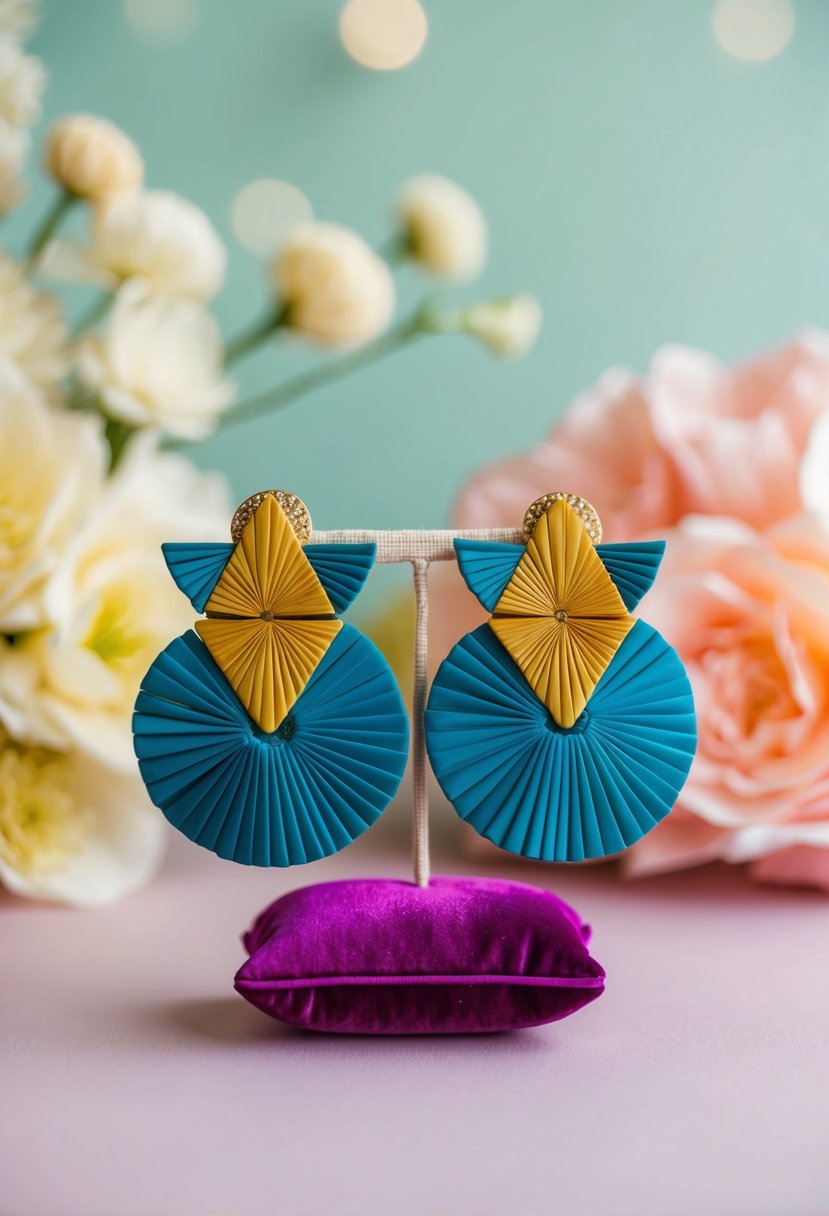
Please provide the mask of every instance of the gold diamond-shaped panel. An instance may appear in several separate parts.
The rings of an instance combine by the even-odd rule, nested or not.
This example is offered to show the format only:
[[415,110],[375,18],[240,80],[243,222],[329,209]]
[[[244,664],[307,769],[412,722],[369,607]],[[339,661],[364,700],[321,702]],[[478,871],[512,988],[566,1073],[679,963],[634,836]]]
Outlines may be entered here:
[[342,625],[340,620],[258,620],[201,620],[196,623],[196,630],[251,717],[265,733],[275,731],[295,703]]
[[557,499],[539,519],[524,552],[489,621],[490,626],[557,723],[565,729],[573,726],[634,622],[577,513],[562,499]]
[[576,618],[560,621],[555,618],[513,618],[491,618],[489,624],[532,688],[557,723],[564,728],[571,728],[585,708],[595,688],[634,621],[632,617],[589,620]]
[[196,622],[196,630],[254,722],[267,732],[275,730],[295,703],[341,626],[331,603],[278,499],[267,493],[244,524],[239,539],[207,603],[207,620]]
[[267,613],[277,616],[309,616],[333,614],[333,607],[279,503],[270,494],[262,502],[245,526],[239,540],[206,605],[206,613],[252,618]]

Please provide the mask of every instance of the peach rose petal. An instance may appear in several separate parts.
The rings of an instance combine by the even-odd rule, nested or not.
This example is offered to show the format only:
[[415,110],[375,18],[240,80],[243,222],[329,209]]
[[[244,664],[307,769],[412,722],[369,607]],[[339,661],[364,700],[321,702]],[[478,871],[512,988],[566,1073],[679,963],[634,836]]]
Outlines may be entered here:
[[680,512],[730,515],[761,529],[802,509],[801,466],[814,424],[826,411],[829,398],[829,343],[824,335],[812,332],[782,350],[735,368],[726,367],[706,353],[680,347],[667,347],[654,358],[648,378],[647,394],[651,405],[655,433],[677,465],[681,490]]
[[817,888],[829,892],[829,847],[823,848],[811,847],[807,845],[793,845],[764,856],[750,866],[750,875],[755,881],[768,884]]
[[672,461],[658,445],[651,426],[648,408],[639,380],[630,373],[615,368],[604,375],[594,389],[577,398],[563,420],[554,429],[548,439],[527,453],[493,464],[472,477],[463,490],[452,515],[456,527],[519,526],[527,507],[541,494],[560,489],[578,493],[598,507],[607,541],[624,541],[643,534],[655,534],[678,519],[675,475]]

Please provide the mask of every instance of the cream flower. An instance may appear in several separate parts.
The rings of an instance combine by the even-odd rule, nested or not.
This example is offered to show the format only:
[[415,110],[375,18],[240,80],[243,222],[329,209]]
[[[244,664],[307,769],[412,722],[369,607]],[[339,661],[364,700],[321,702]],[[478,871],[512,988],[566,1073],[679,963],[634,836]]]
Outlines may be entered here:
[[59,302],[54,295],[34,289],[22,267],[4,254],[0,252],[0,357],[12,362],[24,377],[33,384],[40,387],[54,386],[66,372],[68,365],[68,332],[64,323]]
[[531,295],[524,294],[504,299],[479,303],[461,311],[461,324],[463,329],[501,357],[517,357],[525,354],[534,344],[541,325],[541,310],[538,301]]
[[0,117],[13,127],[30,127],[37,121],[40,111],[40,101],[46,82],[45,69],[39,60],[25,53],[15,41],[9,38],[0,38]]
[[281,249],[273,267],[273,278],[286,314],[286,325],[327,347],[350,346],[369,341],[385,329],[392,315],[394,306],[394,285],[387,266],[356,233],[334,224],[308,223],[296,228]]
[[78,756],[64,757],[16,746],[0,740],[0,882],[15,894],[91,907],[110,903],[146,883],[156,871],[162,855],[165,833],[163,818],[150,804],[139,778],[115,775]]
[[467,280],[476,277],[482,270],[487,257],[488,241],[487,225],[483,213],[473,198],[455,182],[435,174],[423,174],[406,182],[398,195],[396,207],[410,256],[433,273],[450,279]]
[[806,510],[815,513],[829,533],[829,411],[821,415],[810,430],[808,440],[799,471],[799,490]]
[[194,611],[168,575],[159,547],[166,540],[223,539],[228,512],[222,480],[197,472],[188,461],[171,453],[159,453],[149,435],[137,436],[85,523],[67,543],[62,558],[45,588],[43,600],[49,626],[19,639],[0,656],[0,719],[17,739],[54,748],[79,748],[99,762],[129,774],[135,767],[130,725],[139,682],[158,653],[172,638],[192,624]]
[[0,633],[14,633],[43,623],[42,591],[46,577],[52,573],[60,555],[99,493],[105,475],[106,451],[99,418],[50,409],[8,362],[0,359]]
[[225,247],[204,212],[187,200],[172,193],[157,191],[137,191],[115,197],[101,204],[95,211],[92,232],[92,258],[97,267],[112,281],[141,278],[156,292],[187,297],[204,302],[215,296],[223,283],[226,261]]
[[73,194],[94,201],[137,189],[143,181],[144,167],[139,150],[130,138],[119,128],[105,119],[91,115],[80,114],[67,116],[52,124],[47,134],[44,156],[44,168],[60,185]]
[[0,36],[8,36],[21,40],[27,37],[31,32],[36,22],[38,11],[38,6],[35,0],[0,0]]
[[28,133],[13,128],[4,120],[0,118],[0,215],[5,214],[17,206],[25,195],[26,189],[21,177],[22,167],[30,145]]
[[105,414],[134,426],[152,425],[180,437],[197,440],[213,431],[218,417],[233,399],[234,387],[222,378],[223,345],[215,319],[200,305],[192,301],[150,294],[144,284],[133,280],[119,290],[107,330],[102,334],[90,333],[80,346],[78,361],[79,374],[86,385],[98,392]]

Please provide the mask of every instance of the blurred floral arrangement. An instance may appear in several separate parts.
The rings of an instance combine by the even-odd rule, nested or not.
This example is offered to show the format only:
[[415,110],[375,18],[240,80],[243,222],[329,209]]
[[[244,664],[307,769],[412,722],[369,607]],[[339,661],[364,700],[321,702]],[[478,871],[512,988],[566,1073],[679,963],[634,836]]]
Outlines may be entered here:
[[[396,201],[397,233],[379,255],[356,233],[334,224],[305,222],[288,236],[270,266],[271,298],[261,318],[226,342],[207,306],[223,283],[227,251],[201,209],[173,193],[145,189],[142,154],[125,133],[103,118],[80,115],[61,118],[47,130],[42,165],[58,187],[54,203],[36,229],[21,261],[0,250],[0,882],[13,893],[86,905],[106,904],[147,881],[160,862],[165,836],[163,818],[150,806],[132,754],[130,720],[140,677],[164,644],[192,622],[163,566],[161,541],[224,538],[229,511],[223,480],[197,471],[182,454],[168,450],[288,404],[316,388],[429,335],[467,333],[501,356],[520,355],[532,344],[540,323],[539,305],[527,295],[454,309],[426,299],[410,316],[396,323],[392,266],[406,258],[444,280],[469,280],[482,270],[487,254],[487,224],[476,202],[453,182],[430,174],[406,183]],[[22,175],[46,79],[44,66],[21,46],[35,19],[30,0],[0,0],[0,213],[6,214],[24,198]],[[331,353],[311,369],[248,401],[238,402],[226,369],[291,333]],[[69,329],[58,294],[44,282],[85,284],[93,294],[87,312]],[[60,235],[65,216],[83,207],[89,215],[89,242],[82,247]]]
[[[666,536],[668,544],[662,571],[641,612],[679,650],[692,680],[699,723],[699,750],[676,809],[623,858],[624,871],[633,877],[718,860],[749,864],[751,876],[763,881],[829,888],[829,338],[813,331],[779,351],[742,366],[725,367],[705,353],[673,346],[657,352],[645,377],[614,369],[572,404],[546,440],[531,451],[494,464],[475,475],[461,492],[452,521],[458,527],[512,526],[535,497],[557,487],[575,490],[600,506],[605,539],[614,542]],[[445,655],[458,636],[479,622],[482,612],[457,579],[446,576],[434,587],[435,655]]]

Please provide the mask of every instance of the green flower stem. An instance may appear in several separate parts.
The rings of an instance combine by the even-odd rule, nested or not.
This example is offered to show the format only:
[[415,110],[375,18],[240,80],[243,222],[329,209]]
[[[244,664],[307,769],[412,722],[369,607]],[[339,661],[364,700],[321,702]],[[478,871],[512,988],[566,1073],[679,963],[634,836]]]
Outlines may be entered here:
[[109,471],[110,475],[114,472],[120,461],[133,434],[135,429],[127,424],[115,419],[109,418],[106,423],[104,435],[110,449],[110,464]]
[[31,238],[26,255],[27,260],[31,264],[35,262],[66,216],[80,199],[69,191],[63,190],[57,196],[52,206],[47,212],[39,226]]
[[[429,331],[424,324],[422,310],[418,310],[413,316],[371,342],[349,353],[299,374],[272,389],[239,404],[222,416],[218,430],[250,421],[285,407],[321,387],[345,377],[398,351]],[[169,439],[164,444],[165,448],[178,448],[187,444],[189,440]]]
[[391,266],[398,266],[407,260],[411,252],[410,240],[405,232],[398,231],[381,243],[376,250],[377,254]]
[[226,367],[245,357],[276,332],[286,321],[285,310],[279,309],[268,314],[232,339],[228,341],[225,347],[224,362]]
[[105,292],[95,299],[74,325],[71,334],[76,338],[82,333],[95,327],[107,314],[112,304],[114,297],[111,293]]

